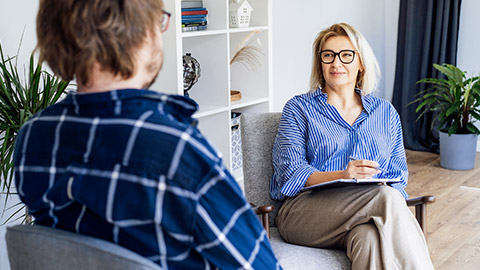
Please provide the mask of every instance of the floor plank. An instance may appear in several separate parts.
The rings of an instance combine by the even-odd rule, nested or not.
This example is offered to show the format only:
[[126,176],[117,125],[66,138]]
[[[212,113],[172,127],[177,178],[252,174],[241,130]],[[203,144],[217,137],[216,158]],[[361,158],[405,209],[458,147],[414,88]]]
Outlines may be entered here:
[[409,182],[406,190],[411,197],[426,195],[433,195],[437,197],[437,202],[428,206],[427,239],[431,256],[435,269],[458,269],[467,270],[480,269],[480,155],[477,154],[476,166],[473,170],[457,171],[441,168],[439,155],[431,153],[407,150],[407,159],[409,167]]

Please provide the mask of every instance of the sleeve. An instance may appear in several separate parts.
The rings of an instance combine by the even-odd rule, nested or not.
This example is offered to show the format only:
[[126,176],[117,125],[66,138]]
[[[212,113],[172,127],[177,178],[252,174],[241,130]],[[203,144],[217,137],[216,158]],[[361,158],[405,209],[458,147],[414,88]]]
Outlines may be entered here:
[[287,102],[284,108],[277,135],[275,139],[272,151],[272,159],[274,170],[274,175],[272,179],[272,184],[281,194],[289,197],[298,194],[305,184],[311,174],[318,170],[309,164],[306,157],[306,143],[307,121],[302,109],[297,103],[295,98]]
[[404,188],[407,186],[408,176],[408,170],[406,157],[404,145],[403,140],[403,133],[400,118],[398,114],[391,104],[390,107],[390,119],[391,141],[390,160],[387,168],[388,174],[382,174],[381,177],[388,178],[393,178],[400,177],[402,182],[395,184],[390,185],[396,189],[406,198],[409,198]]
[[265,231],[250,206],[246,201],[232,176],[225,170],[216,165],[200,190],[200,196],[196,208],[196,215],[194,227],[195,249],[207,260],[220,269],[281,269],[271,247]]

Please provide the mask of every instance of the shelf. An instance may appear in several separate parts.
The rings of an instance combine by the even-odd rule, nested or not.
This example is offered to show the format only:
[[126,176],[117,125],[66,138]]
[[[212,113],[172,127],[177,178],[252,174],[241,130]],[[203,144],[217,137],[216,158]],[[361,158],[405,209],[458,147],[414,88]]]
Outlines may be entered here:
[[212,115],[219,113],[224,112],[228,110],[229,109],[224,106],[206,105],[201,105],[199,109],[193,116],[195,118],[199,118]]
[[[192,116],[198,119],[198,128],[223,158],[226,168],[230,171],[234,166],[236,170],[232,172],[239,186],[243,188],[243,181],[242,170],[238,166],[238,145],[233,148],[231,112],[250,113],[263,113],[272,110],[272,56],[271,5],[273,0],[248,0],[253,8],[249,27],[239,28],[229,28],[229,6],[230,0],[203,0],[203,5],[208,11],[208,25],[206,30],[182,32],[181,19],[181,0],[170,0],[165,2],[165,9],[172,12],[169,30],[163,34],[164,46],[164,67],[154,87],[159,91],[174,94],[183,95],[183,78],[184,74],[183,57],[188,53],[199,62],[202,74],[188,92],[189,96],[199,104],[199,110]],[[230,64],[230,58],[246,37],[251,33],[258,31],[253,44],[261,49],[255,68],[238,63]],[[243,97],[239,101],[231,102],[229,93],[233,88],[241,91]]]
[[234,169],[231,173],[233,177],[234,177],[237,182],[243,181],[243,169],[241,168],[239,169],[235,170]]
[[267,30],[270,28],[267,26],[257,26],[255,27],[236,28],[230,28],[229,31],[231,33],[240,33],[245,32],[262,31]]
[[231,102],[231,106],[230,107],[232,110],[245,107],[262,103],[269,102],[270,100],[270,98],[266,97],[259,97],[245,96],[247,97],[242,97],[242,99],[238,101]]
[[200,30],[200,31],[182,32],[182,37],[185,38],[193,37],[206,36],[219,35],[228,33],[227,32],[227,30]]

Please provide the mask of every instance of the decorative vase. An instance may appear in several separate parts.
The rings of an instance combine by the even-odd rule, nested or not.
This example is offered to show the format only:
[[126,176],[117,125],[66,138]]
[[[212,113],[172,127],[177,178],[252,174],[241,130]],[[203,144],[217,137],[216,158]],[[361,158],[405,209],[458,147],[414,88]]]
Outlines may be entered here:
[[476,154],[477,138],[478,136],[474,134],[457,134],[447,135],[449,133],[439,132],[440,144],[440,163],[441,167],[448,169],[455,170],[472,170],[475,166]]
[[230,93],[230,98],[232,102],[235,101],[237,101],[241,100],[242,96],[240,91],[236,90],[231,90]]

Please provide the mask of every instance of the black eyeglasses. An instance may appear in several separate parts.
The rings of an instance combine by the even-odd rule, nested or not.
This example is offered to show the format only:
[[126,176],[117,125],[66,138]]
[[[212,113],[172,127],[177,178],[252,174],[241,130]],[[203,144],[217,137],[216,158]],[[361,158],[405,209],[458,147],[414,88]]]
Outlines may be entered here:
[[166,31],[168,28],[171,15],[171,13],[164,11],[162,11],[163,13],[161,21],[161,29],[160,29],[162,33]]
[[335,61],[335,57],[338,55],[340,61],[345,64],[349,64],[353,62],[355,57],[355,51],[351,50],[341,50],[340,52],[336,53],[332,50],[322,50],[320,53],[320,58],[322,62],[326,64],[330,64],[334,62]]

